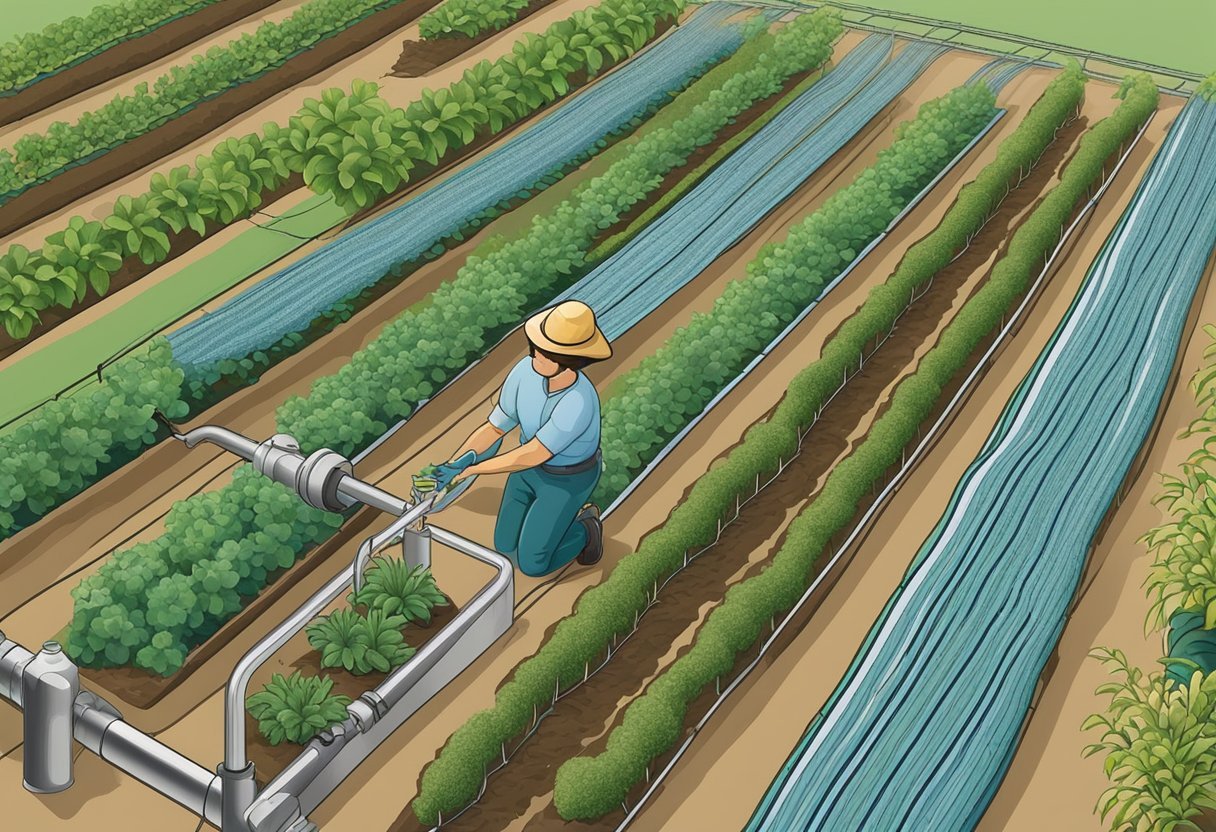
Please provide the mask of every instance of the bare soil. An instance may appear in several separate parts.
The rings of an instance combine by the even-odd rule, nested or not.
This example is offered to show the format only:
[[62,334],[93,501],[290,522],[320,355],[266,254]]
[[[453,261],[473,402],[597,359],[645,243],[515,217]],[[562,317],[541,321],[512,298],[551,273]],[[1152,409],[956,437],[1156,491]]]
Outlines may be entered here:
[[383,37],[385,31],[403,27],[436,5],[439,0],[406,0],[371,15],[345,30],[325,39],[278,67],[255,79],[232,88],[174,118],[165,124],[126,142],[90,161],[64,171],[45,183],[37,185],[0,205],[0,235],[6,235],[69,204],[81,194],[101,188],[144,167],[148,161],[184,147],[212,131],[217,124],[222,124],[256,107],[267,99],[304,81],[332,65],[357,53]]
[[[423,76],[448,62],[495,35],[497,30],[486,30],[473,37],[457,36],[429,39],[411,39],[403,41],[401,55],[388,74],[396,77],[410,78]],[[553,0],[530,0],[527,6],[521,11],[513,22],[517,22],[526,18],[553,2]]]
[[47,77],[12,95],[0,97],[0,126],[6,125],[53,106],[65,100],[155,61],[280,2],[280,0],[227,0],[212,4],[141,35],[116,44],[97,55]]
[[[763,672],[752,674],[712,720],[635,825],[640,829],[693,828],[698,824],[715,823],[727,828],[741,828],[799,738],[805,725],[822,707],[925,537],[931,532],[948,503],[957,482],[985,441],[1012,393],[1037,358],[1070,305],[1088,267],[1121,215],[1180,103],[1164,98],[1161,112],[1106,195],[1080,227],[1016,336],[1003,344],[981,382],[963,404],[947,430],[864,533],[834,589],[780,651],[766,660]],[[1071,801],[1090,810],[1096,795],[1078,795],[1076,787],[1061,781],[1063,769],[1076,770],[1079,746],[1074,746],[1073,754],[1046,778],[1055,778],[1061,796],[1071,791]],[[1053,807],[1042,803],[1034,807],[1043,828],[1098,828],[1092,823],[1053,813]],[[1109,113],[1114,104],[1106,98],[1109,86],[1092,82],[1084,111],[1091,121]],[[1002,827],[1012,829],[1036,828],[1031,821]]]

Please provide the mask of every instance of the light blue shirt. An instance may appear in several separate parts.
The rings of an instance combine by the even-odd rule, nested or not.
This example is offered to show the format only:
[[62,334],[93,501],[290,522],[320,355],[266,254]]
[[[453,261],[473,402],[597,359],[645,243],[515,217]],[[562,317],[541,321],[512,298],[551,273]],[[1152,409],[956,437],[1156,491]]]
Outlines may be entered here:
[[526,355],[511,370],[504,381],[498,401],[489,418],[491,424],[505,432],[519,425],[522,445],[535,438],[554,455],[548,464],[570,465],[582,462],[592,456],[600,444],[600,401],[594,385],[581,372],[573,385],[551,394],[547,391],[548,380],[532,369],[532,359]]

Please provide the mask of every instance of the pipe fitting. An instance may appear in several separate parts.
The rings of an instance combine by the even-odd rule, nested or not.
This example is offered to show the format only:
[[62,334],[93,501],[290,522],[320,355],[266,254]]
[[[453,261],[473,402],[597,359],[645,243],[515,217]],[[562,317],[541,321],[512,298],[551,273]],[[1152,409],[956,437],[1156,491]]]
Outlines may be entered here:
[[339,499],[338,488],[344,478],[353,476],[353,467],[350,461],[340,454],[329,449],[321,449],[311,455],[300,464],[296,474],[295,489],[302,499],[312,507],[333,512],[341,512],[347,506]]
[[75,715],[74,708],[79,689],[79,676],[76,666],[63,652],[57,641],[47,641],[40,652],[26,664],[21,678],[24,746],[23,765],[23,785],[29,791],[36,793],[56,793],[68,789],[74,781],[72,751]]

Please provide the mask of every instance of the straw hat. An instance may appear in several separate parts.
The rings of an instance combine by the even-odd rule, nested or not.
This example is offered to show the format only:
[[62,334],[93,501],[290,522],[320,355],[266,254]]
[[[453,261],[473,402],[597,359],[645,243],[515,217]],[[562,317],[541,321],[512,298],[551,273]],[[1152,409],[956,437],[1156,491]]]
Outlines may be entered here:
[[563,355],[584,357],[595,360],[601,360],[611,357],[612,351],[609,342],[597,325],[594,313],[588,305],[580,301],[566,301],[553,307],[543,310],[532,317],[525,323],[525,332],[534,345],[545,351]]

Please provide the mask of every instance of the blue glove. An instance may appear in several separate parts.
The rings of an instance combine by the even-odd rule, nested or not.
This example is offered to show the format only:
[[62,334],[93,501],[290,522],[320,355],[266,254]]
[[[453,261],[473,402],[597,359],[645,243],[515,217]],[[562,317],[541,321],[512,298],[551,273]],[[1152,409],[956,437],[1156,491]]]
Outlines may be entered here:
[[476,453],[470,450],[458,458],[438,466],[435,472],[436,490],[441,491],[447,489],[453,479],[476,461]]

